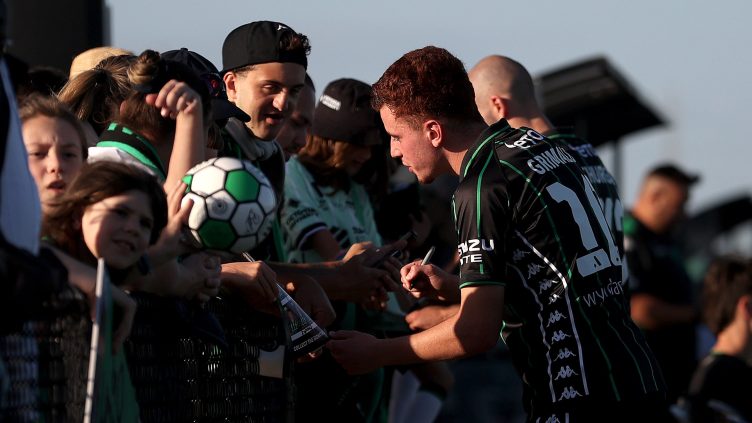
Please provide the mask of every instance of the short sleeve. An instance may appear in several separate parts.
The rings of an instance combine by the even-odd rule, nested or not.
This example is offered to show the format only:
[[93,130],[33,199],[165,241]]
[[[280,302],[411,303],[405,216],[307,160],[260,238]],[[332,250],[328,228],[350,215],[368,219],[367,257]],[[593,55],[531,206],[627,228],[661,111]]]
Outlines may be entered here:
[[310,236],[319,231],[328,228],[318,211],[316,190],[311,175],[294,157],[287,163],[287,172],[284,185],[284,203],[280,210],[280,223],[288,241],[288,250],[301,250],[303,245]]
[[458,237],[458,251],[460,258],[460,287],[487,285],[504,285],[506,241],[510,226],[505,186],[502,180],[502,174],[495,157],[491,154],[481,168],[463,179],[455,194],[452,204]]

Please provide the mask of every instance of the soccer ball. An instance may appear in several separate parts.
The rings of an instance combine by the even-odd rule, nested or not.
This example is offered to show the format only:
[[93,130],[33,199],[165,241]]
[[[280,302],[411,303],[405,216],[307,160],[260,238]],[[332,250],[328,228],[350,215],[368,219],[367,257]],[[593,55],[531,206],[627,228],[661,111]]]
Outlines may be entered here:
[[277,204],[275,193],[266,176],[249,162],[229,157],[209,159],[193,167],[182,179],[188,186],[182,204],[186,203],[190,198],[194,203],[188,219],[188,226],[192,235],[198,246],[206,249],[240,254],[250,250],[267,237],[271,229]]

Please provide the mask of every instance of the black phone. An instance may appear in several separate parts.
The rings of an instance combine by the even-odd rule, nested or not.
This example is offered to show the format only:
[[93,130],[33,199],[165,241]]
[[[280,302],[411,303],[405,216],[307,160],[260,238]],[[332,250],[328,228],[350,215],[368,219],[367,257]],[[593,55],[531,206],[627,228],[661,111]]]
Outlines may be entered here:
[[[388,255],[386,255],[377,261],[372,267],[380,267],[387,258],[388,257],[397,257],[404,251],[400,249],[396,249]],[[400,237],[398,241],[403,241],[401,240],[409,241],[409,240],[417,237],[417,233],[411,229]]]

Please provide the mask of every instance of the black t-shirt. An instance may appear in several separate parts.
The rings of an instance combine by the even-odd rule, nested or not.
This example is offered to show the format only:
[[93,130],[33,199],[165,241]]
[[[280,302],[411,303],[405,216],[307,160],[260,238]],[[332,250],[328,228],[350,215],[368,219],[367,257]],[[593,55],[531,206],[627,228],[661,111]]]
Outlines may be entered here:
[[486,130],[466,155],[461,168],[460,183],[453,200],[459,243],[461,286],[501,285],[505,287],[505,323],[502,335],[525,382],[526,407],[533,416],[553,411],[572,410],[595,401],[634,401],[665,390],[660,371],[641,333],[631,320],[627,301],[624,295],[621,264],[622,248],[614,240],[591,183],[566,149],[550,142],[530,128],[512,129],[504,119]]
[[[285,166],[284,154],[280,148],[268,158],[262,159],[255,157],[248,157],[248,149],[244,149],[240,146],[241,142],[251,143],[256,142],[271,142],[257,139],[248,131],[244,129],[244,139],[238,140],[226,131],[222,131],[223,148],[217,152],[219,157],[234,157],[239,159],[248,160],[266,176],[274,189],[277,200],[278,210],[283,198]],[[249,252],[254,259],[268,261],[285,262],[284,244],[279,223],[275,218],[269,236],[262,240]],[[236,130],[235,135],[242,135]]]
[[713,416],[718,414],[713,413],[709,407],[709,403],[713,400],[721,402],[737,411],[746,421],[752,422],[752,386],[750,382],[752,378],[752,368],[742,359],[732,356],[721,354],[711,354],[703,360],[693,376],[689,391],[689,399],[691,406],[693,421],[714,421]]

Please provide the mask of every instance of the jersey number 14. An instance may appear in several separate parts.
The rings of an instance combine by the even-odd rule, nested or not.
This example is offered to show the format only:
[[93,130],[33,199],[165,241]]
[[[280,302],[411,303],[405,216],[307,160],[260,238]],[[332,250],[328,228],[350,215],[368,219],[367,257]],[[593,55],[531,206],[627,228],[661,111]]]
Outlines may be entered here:
[[[621,266],[622,262],[619,251],[616,246],[609,226],[589,180],[583,174],[583,189],[587,198],[587,203],[583,203],[574,190],[558,182],[549,185],[546,190],[551,197],[558,203],[565,202],[569,205],[580,234],[582,244],[587,253],[576,259],[576,267],[581,276],[585,277],[611,266]],[[588,205],[598,223],[599,229],[606,241],[608,252],[599,244],[592,227],[585,206]]]

